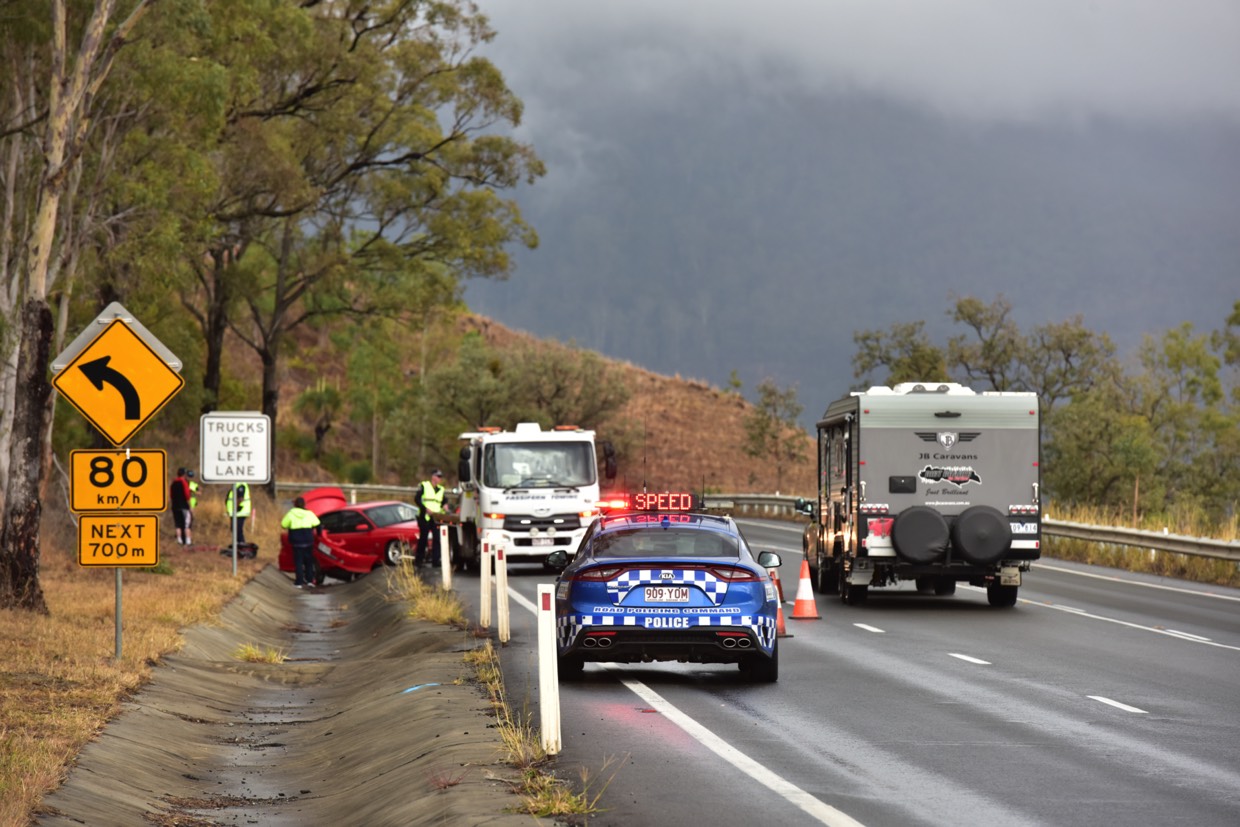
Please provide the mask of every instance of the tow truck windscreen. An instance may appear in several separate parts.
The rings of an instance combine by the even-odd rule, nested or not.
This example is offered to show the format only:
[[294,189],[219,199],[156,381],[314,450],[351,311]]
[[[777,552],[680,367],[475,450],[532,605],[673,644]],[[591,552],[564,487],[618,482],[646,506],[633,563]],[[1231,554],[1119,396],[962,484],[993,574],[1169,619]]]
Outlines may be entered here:
[[482,481],[485,486],[498,488],[531,487],[578,487],[595,484],[597,473],[592,443],[586,441],[579,442],[493,443],[484,447]]

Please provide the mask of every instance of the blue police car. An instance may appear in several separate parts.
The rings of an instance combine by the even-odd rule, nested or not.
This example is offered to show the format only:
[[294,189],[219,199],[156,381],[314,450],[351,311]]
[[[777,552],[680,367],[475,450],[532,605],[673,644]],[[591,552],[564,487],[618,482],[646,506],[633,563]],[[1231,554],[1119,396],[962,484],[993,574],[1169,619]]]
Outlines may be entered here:
[[593,522],[571,561],[565,551],[554,552],[546,563],[560,571],[556,592],[557,649],[560,680],[580,678],[586,662],[647,662],[736,663],[754,681],[771,682],[778,680],[777,591],[767,569],[781,565],[778,554],[766,551],[754,556],[732,518],[703,513],[692,494],[677,492],[633,495],[630,511],[606,514]]

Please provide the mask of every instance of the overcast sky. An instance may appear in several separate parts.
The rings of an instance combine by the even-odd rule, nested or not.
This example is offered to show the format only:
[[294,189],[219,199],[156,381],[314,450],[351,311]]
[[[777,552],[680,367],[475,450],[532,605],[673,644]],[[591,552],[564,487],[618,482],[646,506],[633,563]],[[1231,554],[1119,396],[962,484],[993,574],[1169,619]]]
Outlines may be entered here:
[[[749,107],[764,116],[794,117],[798,107],[855,114],[851,101],[883,102],[948,126],[947,135],[985,134],[991,140],[1025,140],[1048,149],[1040,155],[1021,146],[1012,157],[1054,163],[1054,151],[1074,148],[1070,138],[1044,141],[1050,135],[1120,136],[1107,154],[1138,159],[1124,179],[1166,188],[1137,205],[1159,213],[1169,230],[1157,240],[1166,249],[1210,249],[1215,267],[1197,268],[1216,289],[1194,317],[1167,301],[1168,327],[1191,317],[1201,330],[1220,326],[1240,273],[1240,260],[1230,267],[1228,238],[1240,236],[1232,169],[1203,185],[1178,163],[1196,145],[1212,149],[1200,162],[1233,158],[1240,138],[1240,0],[764,0],[476,0],[498,35],[484,50],[527,106],[519,135],[549,164],[546,178],[516,194],[545,242],[540,250],[525,254],[509,285],[470,284],[465,301],[505,323],[504,307],[525,290],[535,269],[553,269],[567,228],[546,219],[554,203],[588,210],[606,205],[599,188],[621,186],[637,162],[667,176],[693,165],[680,158],[633,158],[635,135],[618,130],[611,112],[649,129],[689,130],[738,127],[746,114],[705,118],[688,104],[709,77],[716,86],[710,105],[719,106],[719,83],[734,91],[735,102],[786,97],[788,106]],[[728,142],[728,135],[693,134],[738,150],[779,152],[781,131],[793,135],[801,124],[752,123],[759,140]],[[1026,319],[1025,323],[1060,322],[1075,311],[1085,312],[1087,324],[1115,304],[1104,294],[1049,318]],[[844,169],[864,169],[864,151],[841,145]],[[1195,268],[1171,253],[1163,266],[1181,280]],[[1139,140],[1152,136],[1168,137],[1168,155],[1161,158]],[[993,291],[1011,296],[1032,285],[1005,284],[996,272]],[[1067,166],[1047,178],[1061,188],[1076,170]],[[1125,252],[1143,262],[1154,260],[1150,250],[1132,246]],[[557,331],[526,324],[534,334],[556,336]],[[757,201],[747,207],[757,216],[771,207]],[[1184,282],[1179,289],[1200,294],[1202,285]],[[581,331],[568,331],[583,344],[594,345]],[[923,181],[925,170],[912,170],[909,182]],[[613,288],[614,273],[595,295]],[[705,370],[675,367],[699,377]]]
[[[478,4],[500,33],[492,52],[520,95],[529,80],[547,88],[574,88],[586,83],[613,93],[654,96],[692,66],[721,61],[751,67],[756,75],[776,66],[789,69],[809,90],[879,94],[960,117],[1013,120],[1104,115],[1128,118],[1174,118],[1225,115],[1240,119],[1240,3],[1235,0],[765,0],[483,0]],[[531,108],[531,120],[546,116],[546,100]]]

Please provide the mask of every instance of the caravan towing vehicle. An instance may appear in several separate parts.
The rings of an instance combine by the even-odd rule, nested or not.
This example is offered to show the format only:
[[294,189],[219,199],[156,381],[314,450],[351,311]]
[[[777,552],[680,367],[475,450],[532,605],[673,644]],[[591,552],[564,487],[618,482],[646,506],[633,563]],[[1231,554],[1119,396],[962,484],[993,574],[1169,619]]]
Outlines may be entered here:
[[813,582],[820,593],[839,594],[846,604],[863,604],[870,589],[912,580],[919,592],[950,596],[959,581],[986,588],[991,606],[1014,606],[1022,575],[1040,555],[1040,435],[1038,395],[1027,392],[976,392],[959,384],[921,382],[857,391],[830,404],[817,425],[819,488],[816,503],[799,498],[796,508],[813,519],[804,532],[803,545]]
[[[489,537],[504,550],[507,561],[531,560],[545,563],[547,556],[560,549],[572,554],[597,512],[600,490],[594,431],[571,426],[558,426],[544,431],[537,422],[519,423],[513,432],[490,427],[463,434],[458,471],[461,489],[457,543],[459,564],[470,571],[479,569],[482,539]],[[615,455],[609,443],[603,443],[607,479],[615,477]]]

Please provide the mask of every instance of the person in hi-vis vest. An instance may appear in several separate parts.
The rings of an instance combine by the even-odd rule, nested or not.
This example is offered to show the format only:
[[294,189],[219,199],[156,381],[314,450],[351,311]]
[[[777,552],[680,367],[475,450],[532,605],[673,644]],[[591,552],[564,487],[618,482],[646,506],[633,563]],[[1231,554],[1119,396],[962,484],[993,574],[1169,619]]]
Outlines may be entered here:
[[[245,521],[251,512],[251,493],[247,483],[235,483],[230,487],[226,496],[225,507],[226,515],[232,519],[234,535],[238,543],[245,543],[244,528]],[[238,506],[234,509],[234,497]]]
[[[418,508],[419,536],[415,552],[415,566],[434,563],[439,553],[439,540],[436,519],[443,511],[443,505],[445,490],[442,484],[443,472],[437,469],[431,473],[430,480],[423,481],[415,493],[414,501]],[[426,554],[429,546],[430,552]]]

